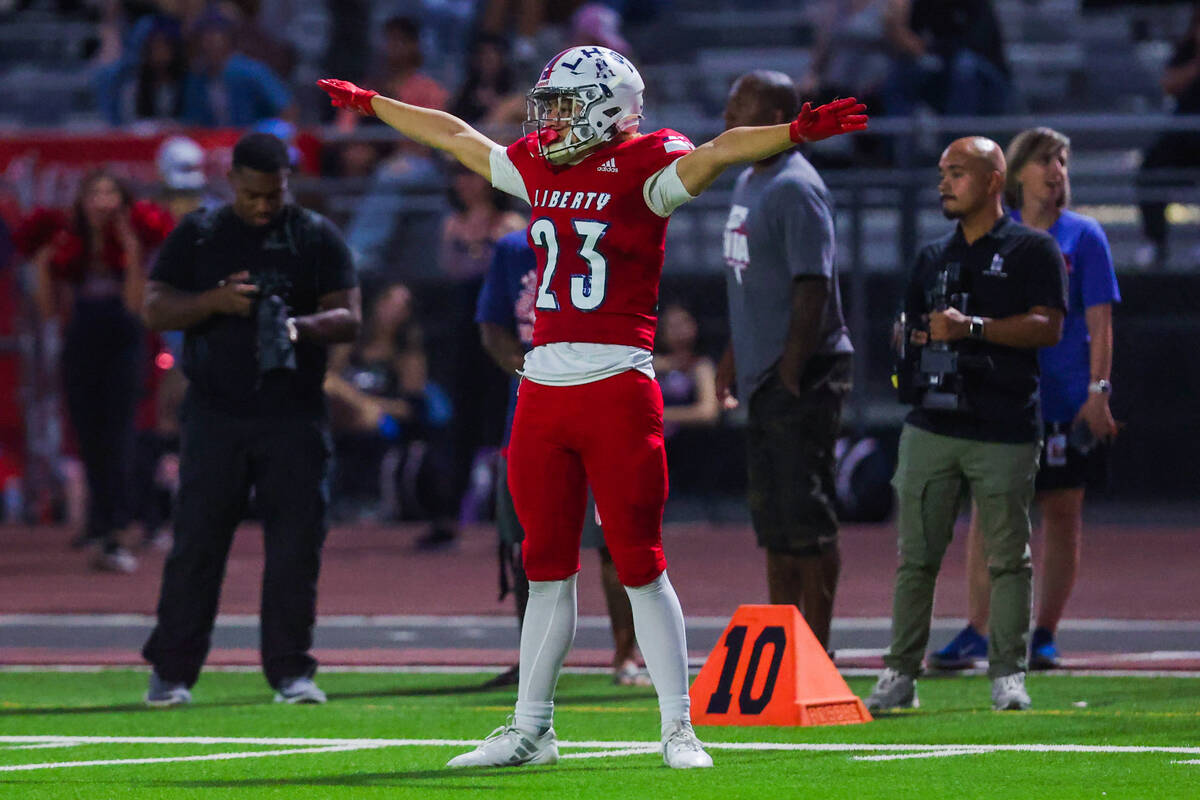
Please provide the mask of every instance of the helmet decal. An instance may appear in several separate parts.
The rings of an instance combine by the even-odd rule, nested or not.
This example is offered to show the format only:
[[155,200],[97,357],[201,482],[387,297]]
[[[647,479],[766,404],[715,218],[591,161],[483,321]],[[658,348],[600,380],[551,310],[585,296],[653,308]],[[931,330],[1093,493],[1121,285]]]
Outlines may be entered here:
[[[622,132],[635,129],[642,114],[643,81],[633,64],[617,52],[598,46],[570,48],[557,54],[543,69],[536,84],[527,96],[526,132],[537,131],[538,153],[554,164],[566,164],[581,158],[590,150],[611,140]],[[545,136],[544,131],[553,131],[557,136]]]

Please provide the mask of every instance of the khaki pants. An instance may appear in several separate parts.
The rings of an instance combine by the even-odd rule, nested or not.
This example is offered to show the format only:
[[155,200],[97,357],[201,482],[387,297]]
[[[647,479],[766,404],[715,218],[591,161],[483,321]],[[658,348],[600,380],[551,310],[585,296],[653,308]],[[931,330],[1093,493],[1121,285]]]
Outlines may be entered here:
[[888,667],[908,676],[917,675],[928,642],[935,584],[945,550],[952,538],[954,524],[968,487],[978,506],[980,526],[991,580],[991,598],[989,624],[989,676],[994,678],[1026,670],[1032,586],[1029,513],[1041,446],[1039,442],[1016,444],[983,442],[939,435],[905,424],[900,441],[898,465],[893,481],[899,500],[898,538],[900,562],[895,580],[891,646],[883,661]]

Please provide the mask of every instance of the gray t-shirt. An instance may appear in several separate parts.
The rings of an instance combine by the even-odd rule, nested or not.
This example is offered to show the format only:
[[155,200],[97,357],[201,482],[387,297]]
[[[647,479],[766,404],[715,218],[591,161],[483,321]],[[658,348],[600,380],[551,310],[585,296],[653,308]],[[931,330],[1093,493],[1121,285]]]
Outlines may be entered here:
[[837,276],[832,202],[826,186],[812,165],[798,151],[785,155],[765,169],[747,168],[738,178],[724,235],[724,257],[727,270],[727,293],[739,396],[744,402],[766,378],[782,356],[790,322],[793,279],[799,276],[822,276],[830,280],[829,297],[820,326],[822,340],[816,354],[829,355],[853,352],[842,311]]

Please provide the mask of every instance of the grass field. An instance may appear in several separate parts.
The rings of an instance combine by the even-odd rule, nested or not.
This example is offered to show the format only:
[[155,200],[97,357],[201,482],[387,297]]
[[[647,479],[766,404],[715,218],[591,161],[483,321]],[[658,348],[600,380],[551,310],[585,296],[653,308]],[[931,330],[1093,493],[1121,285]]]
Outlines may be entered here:
[[[659,717],[652,690],[613,688],[604,676],[568,674],[561,679],[555,725],[564,759],[553,767],[449,771],[442,764],[505,720],[514,692],[475,690],[485,674],[321,673],[320,682],[331,698],[327,706],[276,706],[259,674],[206,672],[186,709],[150,710],[140,704],[147,673],[131,669],[88,673],[0,672],[0,798],[236,798],[621,798],[1020,798],[1024,800],[1055,798],[1200,798],[1200,678],[1035,676],[1029,679],[1034,711],[998,714],[988,709],[988,683],[983,676],[920,680],[921,710],[882,716],[871,724],[821,728],[705,727],[698,730],[717,763],[715,769],[683,772],[665,769],[654,746]],[[855,693],[866,693],[871,679],[850,679]]]

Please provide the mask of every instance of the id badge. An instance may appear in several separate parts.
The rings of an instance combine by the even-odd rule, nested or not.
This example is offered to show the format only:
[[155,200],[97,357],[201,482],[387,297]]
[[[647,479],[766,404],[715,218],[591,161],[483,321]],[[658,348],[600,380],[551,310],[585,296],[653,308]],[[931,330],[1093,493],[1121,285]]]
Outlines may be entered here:
[[1067,465],[1067,435],[1064,433],[1054,433],[1047,438],[1046,445],[1046,464],[1050,467],[1062,467]]

